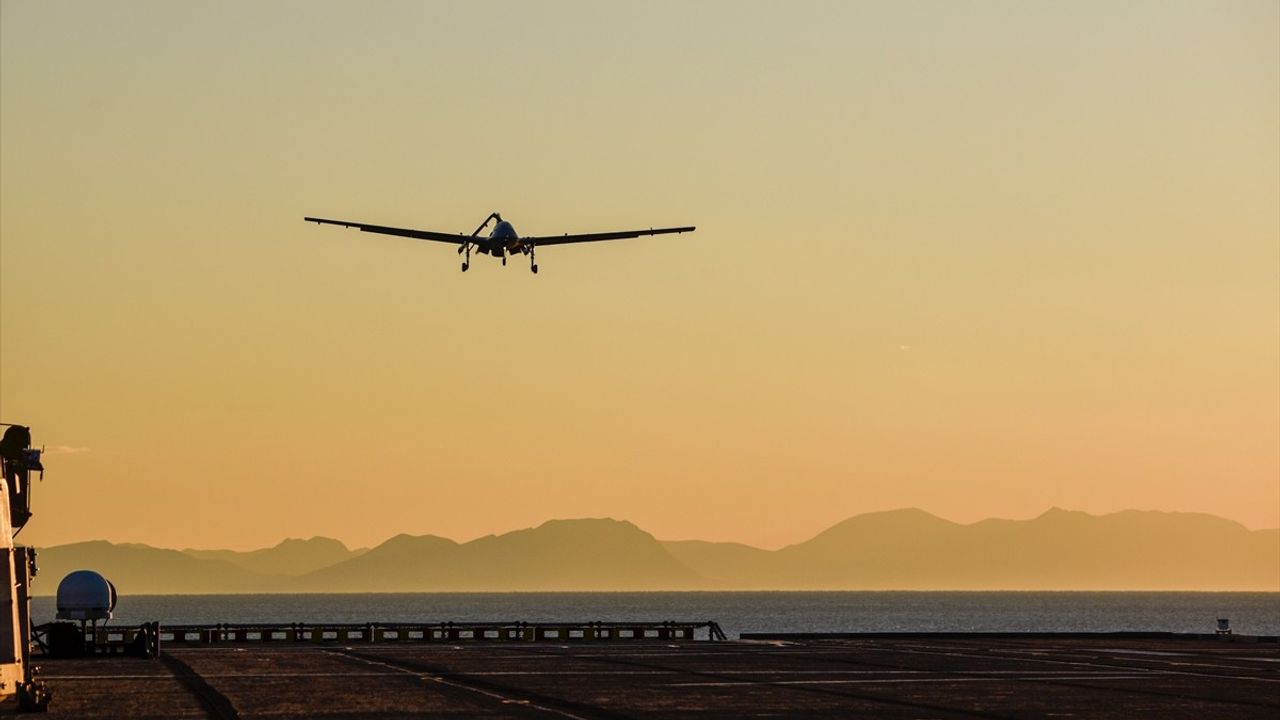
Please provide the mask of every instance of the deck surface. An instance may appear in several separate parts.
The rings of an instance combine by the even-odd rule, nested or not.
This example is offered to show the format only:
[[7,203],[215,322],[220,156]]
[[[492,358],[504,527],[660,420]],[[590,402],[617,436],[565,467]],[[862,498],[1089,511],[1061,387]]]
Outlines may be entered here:
[[[619,718],[746,717],[1007,718],[1076,717],[1103,718],[1280,718],[1280,645],[1236,640],[914,636],[795,640],[791,641],[448,644],[317,646],[167,647],[158,661],[122,658],[42,661],[43,677],[55,693],[48,718],[408,718],[412,717]],[[0,705],[0,716],[13,712],[11,701]]]

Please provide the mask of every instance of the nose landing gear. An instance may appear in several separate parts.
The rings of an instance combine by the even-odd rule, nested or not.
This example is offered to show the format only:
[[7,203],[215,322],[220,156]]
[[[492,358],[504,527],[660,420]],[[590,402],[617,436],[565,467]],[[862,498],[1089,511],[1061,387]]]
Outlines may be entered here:
[[538,267],[536,263],[536,258],[535,254],[536,250],[535,246],[531,244],[529,248],[529,252],[530,256],[531,264],[530,268],[532,273],[537,274],[538,272]]

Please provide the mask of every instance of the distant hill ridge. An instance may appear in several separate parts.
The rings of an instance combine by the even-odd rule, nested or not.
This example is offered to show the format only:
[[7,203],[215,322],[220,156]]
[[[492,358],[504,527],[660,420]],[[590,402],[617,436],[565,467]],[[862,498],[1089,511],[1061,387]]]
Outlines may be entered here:
[[54,594],[58,580],[75,569],[96,569],[113,581],[122,593],[155,594],[587,590],[591,591],[889,589],[940,590],[1233,590],[1280,591],[1280,529],[1252,531],[1232,521],[1206,514],[1129,510],[1100,516],[1054,508],[1031,520],[988,519],[965,526],[914,508],[857,515],[807,540],[772,552],[734,542],[661,541],[629,522],[611,519],[550,520],[539,526],[460,543],[437,536],[398,535],[373,548],[352,550],[333,538],[288,539],[270,548],[251,551],[172,549],[94,541],[40,549],[37,594]]
[[322,536],[308,539],[287,538],[274,547],[245,552],[226,550],[206,550],[184,549],[183,553],[206,560],[220,560],[253,572],[266,575],[300,575],[332,565],[365,553],[368,549],[350,550],[340,541]]

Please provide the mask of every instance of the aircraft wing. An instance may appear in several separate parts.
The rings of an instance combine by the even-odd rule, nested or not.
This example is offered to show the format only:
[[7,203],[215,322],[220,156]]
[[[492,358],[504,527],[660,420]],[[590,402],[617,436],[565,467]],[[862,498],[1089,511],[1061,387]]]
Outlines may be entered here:
[[331,224],[355,228],[363,232],[393,235],[418,239],[450,243],[460,245],[466,240],[476,240],[476,238],[458,233],[446,233],[431,231],[390,227],[340,220],[334,220],[311,217],[305,217],[304,220],[321,224]]
[[663,228],[654,228],[638,230],[583,234],[571,234],[536,237],[522,237],[520,241],[540,246],[634,238],[642,236],[691,232],[696,229],[692,226],[685,227]]

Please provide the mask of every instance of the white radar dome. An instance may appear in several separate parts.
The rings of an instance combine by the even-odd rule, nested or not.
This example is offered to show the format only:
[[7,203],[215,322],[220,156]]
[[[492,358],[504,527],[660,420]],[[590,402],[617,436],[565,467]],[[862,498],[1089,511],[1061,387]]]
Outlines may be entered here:
[[57,592],[57,619],[72,620],[87,620],[110,619],[116,603],[117,595],[114,585],[97,572],[89,570],[78,570],[69,574],[60,582]]

